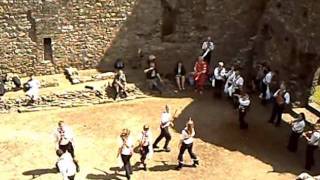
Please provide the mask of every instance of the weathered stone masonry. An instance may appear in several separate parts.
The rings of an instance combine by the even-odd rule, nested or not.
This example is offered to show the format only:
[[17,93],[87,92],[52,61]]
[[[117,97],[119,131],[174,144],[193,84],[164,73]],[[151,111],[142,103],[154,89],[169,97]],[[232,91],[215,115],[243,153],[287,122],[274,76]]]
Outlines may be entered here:
[[[0,73],[12,72],[20,74],[24,76],[32,72],[38,75],[47,74],[52,74],[60,72],[66,67],[70,66],[80,68],[78,69],[94,68],[102,58],[106,50],[111,44],[118,30],[123,23],[134,6],[136,1],[130,0],[119,0],[115,1],[105,0],[8,0],[0,0],[0,7]],[[44,45],[44,38],[50,38],[51,44]],[[45,49],[49,54],[44,59]],[[50,50],[52,50],[52,58],[50,58]]]

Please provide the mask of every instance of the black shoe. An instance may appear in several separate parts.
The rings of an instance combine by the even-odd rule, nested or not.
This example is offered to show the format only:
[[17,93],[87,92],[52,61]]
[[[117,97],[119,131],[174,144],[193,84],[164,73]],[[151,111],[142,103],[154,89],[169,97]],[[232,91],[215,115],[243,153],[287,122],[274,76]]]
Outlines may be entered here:
[[270,120],[267,122],[273,124],[273,122],[274,121]]
[[174,169],[178,171],[182,169],[182,165],[179,165]]
[[154,145],[153,144],[153,149],[158,149],[159,147],[160,146]]
[[146,171],[147,171],[147,166],[144,162],[143,166],[143,170]]
[[163,149],[166,151],[164,152],[170,152],[172,150],[168,147]]

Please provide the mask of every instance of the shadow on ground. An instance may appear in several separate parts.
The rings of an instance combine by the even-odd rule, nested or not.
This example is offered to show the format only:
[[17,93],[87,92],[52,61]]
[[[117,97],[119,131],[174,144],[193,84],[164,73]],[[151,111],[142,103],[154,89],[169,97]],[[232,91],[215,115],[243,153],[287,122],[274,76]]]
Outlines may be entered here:
[[48,169],[38,169],[26,171],[22,173],[23,175],[28,176],[32,176],[31,180],[32,179],[34,179],[39,177],[43,175],[50,174],[54,174],[58,173],[57,169],[55,168],[50,168],[52,169],[46,168]]

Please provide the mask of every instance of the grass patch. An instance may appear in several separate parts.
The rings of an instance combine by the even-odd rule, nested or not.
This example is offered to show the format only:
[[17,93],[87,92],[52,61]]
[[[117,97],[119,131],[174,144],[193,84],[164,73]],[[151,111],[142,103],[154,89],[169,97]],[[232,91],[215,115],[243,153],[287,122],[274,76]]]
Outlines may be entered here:
[[312,101],[313,101],[318,104],[320,104],[320,86],[317,86],[315,92],[312,97]]

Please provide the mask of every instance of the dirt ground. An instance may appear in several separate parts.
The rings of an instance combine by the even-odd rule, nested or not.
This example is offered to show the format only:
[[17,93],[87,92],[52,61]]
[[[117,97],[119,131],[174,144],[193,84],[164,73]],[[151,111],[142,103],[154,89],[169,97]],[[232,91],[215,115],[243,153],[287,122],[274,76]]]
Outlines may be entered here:
[[[124,102],[86,107],[20,114],[16,113],[1,115],[0,128],[0,179],[16,180],[31,179],[55,180],[61,178],[60,174],[56,174],[53,169],[56,159],[52,134],[59,120],[63,120],[72,127],[76,136],[76,142],[75,146],[77,158],[80,162],[81,170],[76,179],[125,179],[123,171],[115,173],[120,164],[116,157],[118,135],[122,128],[129,128],[132,132],[132,138],[137,139],[142,127],[146,123],[150,125],[154,138],[160,133],[158,127],[161,113],[165,104],[169,104],[172,110],[178,110],[178,118],[175,127],[171,130],[173,137],[171,144],[172,152],[168,153],[162,152],[155,153],[148,163],[149,168],[147,172],[135,168],[132,179],[143,180],[155,180],[170,179],[177,180],[246,179],[277,179],[281,180],[292,179],[303,170],[305,142],[301,140],[298,154],[292,154],[287,152],[285,147],[289,133],[289,127],[283,123],[280,129],[266,123],[270,109],[259,105],[252,108],[248,115],[249,131],[242,131],[238,128],[237,115],[227,100],[219,100],[211,98],[211,93],[200,96],[190,92],[175,98],[149,98]],[[200,157],[200,166],[196,168],[185,167],[180,171],[174,171],[177,162],[179,133],[182,129],[188,116],[192,116],[196,123],[195,153]],[[138,160],[140,155],[134,154],[132,161],[133,166]],[[189,155],[185,153],[185,162],[191,163]],[[312,173],[316,173],[320,169],[317,165]]]

